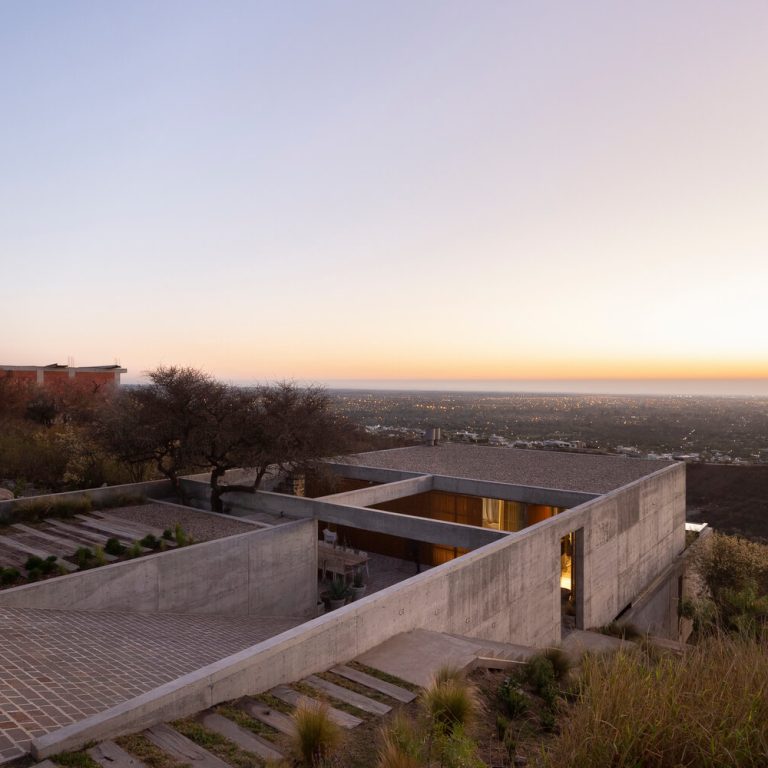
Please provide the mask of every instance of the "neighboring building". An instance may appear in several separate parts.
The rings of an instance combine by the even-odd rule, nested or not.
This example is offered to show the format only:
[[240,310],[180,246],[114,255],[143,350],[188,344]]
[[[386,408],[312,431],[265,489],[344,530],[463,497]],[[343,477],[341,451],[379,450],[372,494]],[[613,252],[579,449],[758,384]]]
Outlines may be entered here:
[[40,385],[48,385],[73,380],[79,383],[92,384],[96,386],[107,384],[120,385],[120,375],[128,370],[117,365],[77,367],[54,363],[44,366],[28,366],[0,365],[0,375],[10,376],[21,381],[33,381]]

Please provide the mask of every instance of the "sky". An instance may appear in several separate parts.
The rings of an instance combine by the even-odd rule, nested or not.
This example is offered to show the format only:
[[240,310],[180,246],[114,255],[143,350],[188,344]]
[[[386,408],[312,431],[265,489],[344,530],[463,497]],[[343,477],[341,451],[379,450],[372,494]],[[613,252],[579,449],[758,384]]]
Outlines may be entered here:
[[0,356],[2,364],[123,364],[131,382],[158,365],[190,365],[232,382],[293,379],[325,383],[551,380],[727,380],[768,393],[768,45],[768,5],[762,0],[649,2],[321,2],[2,0],[0,18]]

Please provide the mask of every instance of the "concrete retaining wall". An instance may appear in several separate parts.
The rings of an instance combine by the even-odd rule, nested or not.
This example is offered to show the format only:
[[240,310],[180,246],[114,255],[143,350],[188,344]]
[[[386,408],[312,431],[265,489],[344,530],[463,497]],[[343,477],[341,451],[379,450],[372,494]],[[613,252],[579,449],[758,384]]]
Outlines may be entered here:
[[273,528],[263,529],[122,562],[0,592],[0,605],[28,608],[71,610],[94,610],[147,613],[151,612],[310,617],[316,614],[317,528],[315,521],[301,520]]

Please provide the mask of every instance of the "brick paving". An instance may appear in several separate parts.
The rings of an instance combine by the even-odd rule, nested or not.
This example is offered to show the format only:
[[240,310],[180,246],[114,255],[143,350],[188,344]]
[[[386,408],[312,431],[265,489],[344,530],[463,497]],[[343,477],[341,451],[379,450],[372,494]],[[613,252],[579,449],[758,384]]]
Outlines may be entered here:
[[87,717],[300,624],[302,619],[159,614],[127,614],[20,609],[0,607],[0,764],[27,753],[31,739]]

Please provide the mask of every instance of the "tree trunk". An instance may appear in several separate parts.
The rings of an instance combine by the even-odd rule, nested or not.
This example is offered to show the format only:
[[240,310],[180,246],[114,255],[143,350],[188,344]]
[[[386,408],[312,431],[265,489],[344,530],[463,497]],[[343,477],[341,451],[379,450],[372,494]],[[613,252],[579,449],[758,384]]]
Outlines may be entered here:
[[211,479],[210,483],[211,489],[211,509],[215,512],[222,513],[223,511],[222,490],[218,480],[224,475],[225,470],[220,468],[214,467],[211,473]]

